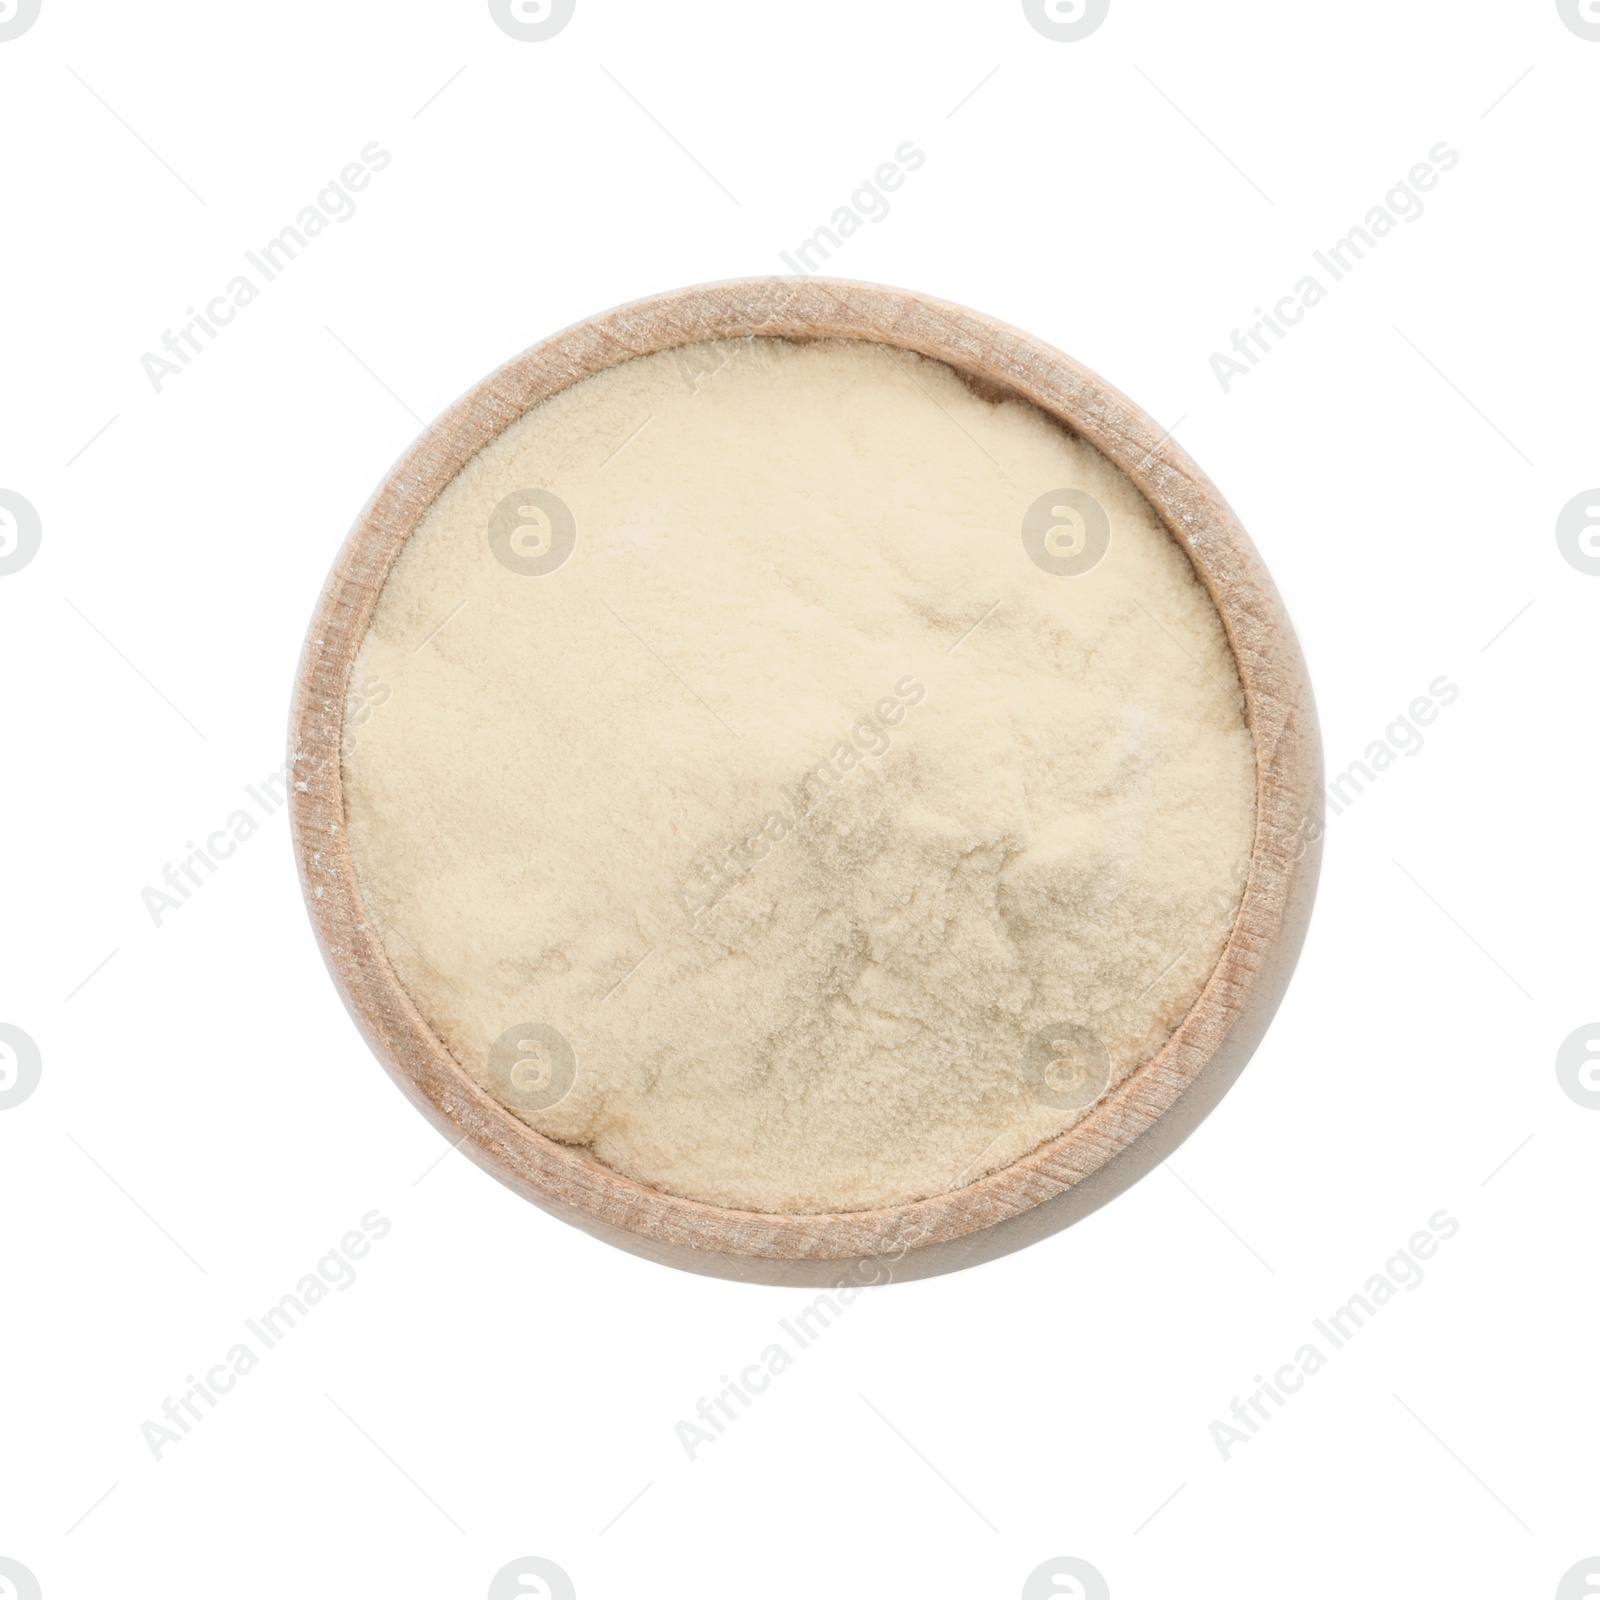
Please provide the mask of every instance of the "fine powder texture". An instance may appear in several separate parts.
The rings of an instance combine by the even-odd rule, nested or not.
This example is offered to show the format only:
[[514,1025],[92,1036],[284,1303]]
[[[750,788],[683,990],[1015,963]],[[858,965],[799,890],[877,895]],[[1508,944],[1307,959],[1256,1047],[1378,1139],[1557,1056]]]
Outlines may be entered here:
[[469,1076],[539,1132],[655,1189],[724,1207],[809,1214],[883,1207],[942,1193],[1008,1165],[1071,1126],[1162,1047],[1212,974],[1240,902],[1254,835],[1256,766],[1237,669],[1216,609],[1185,555],[1132,484],[1101,455],[1030,404],[967,383],[946,365],[865,341],[740,339],[636,358],[573,385],[507,427],[441,492],[389,574],[352,677],[343,756],[349,844],[369,916],[418,1011]]

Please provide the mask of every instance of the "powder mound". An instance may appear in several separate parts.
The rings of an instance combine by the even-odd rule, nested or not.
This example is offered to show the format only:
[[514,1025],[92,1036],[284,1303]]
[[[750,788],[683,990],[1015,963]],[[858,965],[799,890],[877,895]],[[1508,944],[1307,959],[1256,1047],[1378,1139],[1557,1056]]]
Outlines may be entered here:
[[952,1189],[1008,1165],[1074,1124],[1164,1045],[1214,970],[1239,904],[1254,835],[1256,766],[1236,667],[1217,612],[1183,552],[1117,468],[1026,402],[981,396],[944,365],[866,342],[746,339],[641,357],[575,384],[506,428],[442,492],[393,565],[352,676],[343,758],[349,844],[366,905],[402,985],[465,1072],[531,1126],[631,1178],[678,1196],[746,1210],[818,1213],[892,1206]]

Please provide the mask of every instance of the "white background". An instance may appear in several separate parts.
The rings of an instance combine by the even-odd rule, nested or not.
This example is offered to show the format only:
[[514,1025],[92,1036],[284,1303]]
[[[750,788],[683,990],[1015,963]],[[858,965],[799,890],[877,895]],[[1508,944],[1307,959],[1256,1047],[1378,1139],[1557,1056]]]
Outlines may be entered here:
[[[0,48],[4,206],[0,482],[39,509],[41,553],[0,585],[5,741],[0,1018],[38,1041],[43,1081],[0,1120],[0,1554],[28,1567],[48,1600],[77,1596],[485,1595],[494,1572],[523,1554],[559,1562],[583,1600],[614,1596],[1014,1595],[1049,1557],[1091,1561],[1115,1598],[1555,1594],[1563,1572],[1598,1551],[1595,1229],[1600,1116],[1561,1092],[1556,1047],[1595,1015],[1593,633],[1600,583],[1562,559],[1553,534],[1560,507],[1597,482],[1595,120],[1600,48],[1565,26],[1554,3],[1330,7],[1123,0],[1084,42],[1046,40],[1017,5],[586,1],[556,39],[516,43],[479,4],[44,4],[37,24]],[[593,1241],[513,1196],[449,1148],[391,1085],[346,1018],[311,939],[281,812],[158,929],[139,896],[278,764],[301,637],[337,547],[365,498],[425,420],[523,347],[602,308],[682,284],[770,272],[907,139],[928,159],[826,270],[932,292],[1003,318],[1073,353],[1166,423],[1233,502],[1281,587],[1312,666],[1330,768],[1345,768],[1441,673],[1461,688],[1426,737],[1331,824],[1314,924],[1288,999],[1244,1078],[1170,1163],[1081,1225],[1000,1262],[867,1295],[692,1464],[673,1430],[812,1296],[674,1273]],[[158,1463],[140,1429],[373,1207],[394,1224],[360,1268]],[[1224,395],[1207,361],[1443,139],[1461,162],[1272,355]],[[1442,1207],[1461,1224],[1427,1269],[1226,1463],[1207,1430]],[[334,224],[159,395],[139,361],[375,139],[394,159]]]

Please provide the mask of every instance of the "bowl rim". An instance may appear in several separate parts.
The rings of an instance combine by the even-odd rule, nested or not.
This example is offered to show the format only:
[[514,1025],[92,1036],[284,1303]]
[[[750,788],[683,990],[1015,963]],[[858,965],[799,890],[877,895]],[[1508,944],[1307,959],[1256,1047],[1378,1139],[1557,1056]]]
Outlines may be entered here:
[[[483,380],[422,431],[379,485],[346,538],[319,598],[297,672],[289,729],[293,844],[309,915],[326,963],[353,1018],[387,1071],[444,1134],[493,1175],[544,1208],[640,1254],[724,1276],[783,1276],[782,1263],[815,1264],[791,1281],[824,1281],[829,1263],[890,1260],[963,1242],[958,1265],[1017,1246],[974,1247],[969,1238],[1009,1223],[1094,1176],[1155,1128],[1235,1034],[1263,1029],[1292,972],[1315,882],[1322,815],[1321,752],[1306,666],[1280,598],[1252,543],[1223,497],[1166,431],[1108,383],[1048,343],[985,315],[915,291],[841,279],[745,278],[670,291],[592,316],[537,343]],[[946,362],[965,377],[1028,399],[1109,458],[1136,486],[1186,553],[1217,608],[1237,664],[1258,771],[1256,832],[1242,901],[1222,954],[1198,998],[1161,1049],[1068,1130],[1010,1165],[964,1186],[891,1208],[828,1214],[746,1212],[674,1196],[618,1174],[586,1153],[543,1136],[480,1089],[428,1027],[396,976],[367,913],[347,844],[341,762],[346,697],[356,656],[395,558],[442,490],[485,445],[539,402],[586,377],[635,357],[704,342],[753,336],[864,339]],[[1234,1039],[1232,1079],[1254,1045]]]

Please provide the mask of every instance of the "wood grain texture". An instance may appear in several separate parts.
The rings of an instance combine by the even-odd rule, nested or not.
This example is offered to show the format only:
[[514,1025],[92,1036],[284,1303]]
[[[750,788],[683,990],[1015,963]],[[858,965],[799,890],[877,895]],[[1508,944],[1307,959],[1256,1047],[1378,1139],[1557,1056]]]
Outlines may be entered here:
[[[718,1275],[787,1283],[835,1284],[853,1262],[857,1281],[913,1278],[1000,1255],[1075,1220],[1125,1187],[1185,1138],[1241,1069],[1276,1008],[1301,945],[1316,880],[1322,817],[1322,765],[1314,707],[1301,652],[1278,595],[1248,537],[1216,489],[1155,422],[1094,374],[1046,344],[980,314],[909,291],[833,280],[743,280],[682,290],[604,313],[542,342],[489,377],[426,429],[371,498],[337,558],[308,633],[295,690],[290,729],[294,847],[313,924],[327,963],[351,1013],[390,1074],[453,1143],[523,1196],[593,1233],[653,1259]],[[365,909],[347,846],[340,759],[344,710],[352,667],[393,560],[440,492],[475,453],[531,407],[578,380],[631,358],[693,343],[748,336],[856,338],[889,344],[949,363],[984,392],[996,387],[1029,399],[1099,449],[1137,485],[1189,557],[1217,607],[1238,664],[1257,761],[1257,827],[1249,876],[1232,933],[1201,995],[1162,1050],[1071,1129],[1011,1166],[951,1192],[895,1208],[830,1215],[746,1213],[673,1197],[628,1179],[535,1131],[478,1088],[436,1039],[397,980]]]

